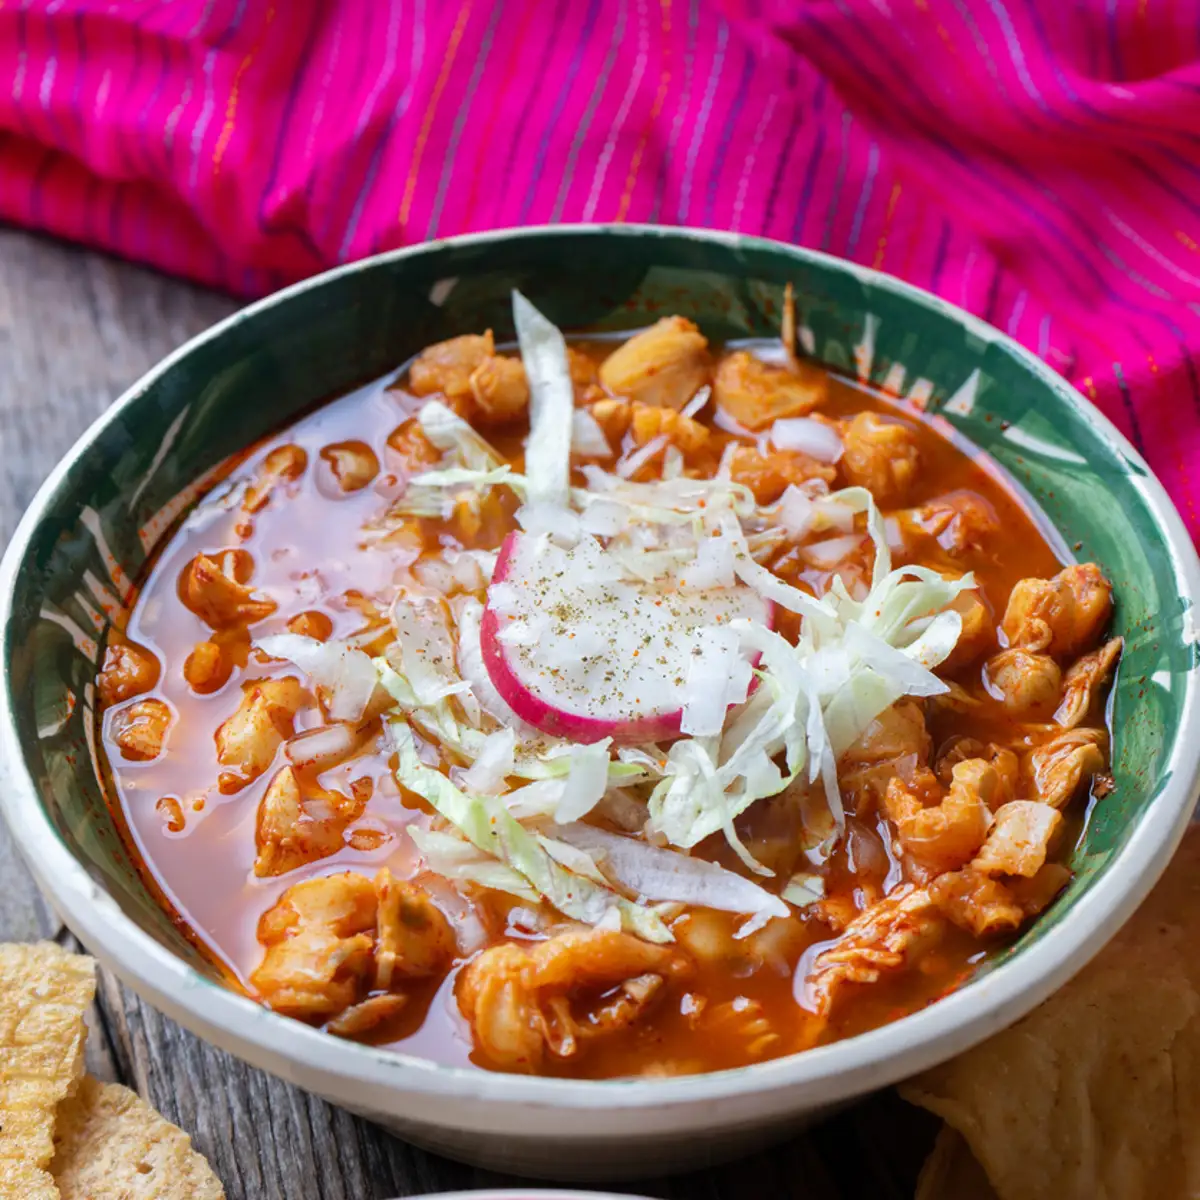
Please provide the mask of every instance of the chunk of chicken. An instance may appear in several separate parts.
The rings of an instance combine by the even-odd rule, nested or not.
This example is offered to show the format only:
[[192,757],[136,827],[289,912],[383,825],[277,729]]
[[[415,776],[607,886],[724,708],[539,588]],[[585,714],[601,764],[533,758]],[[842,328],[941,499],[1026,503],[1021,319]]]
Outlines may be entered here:
[[1093,646],[1112,611],[1112,588],[1096,564],[1087,563],[1069,566],[1050,579],[1027,578],[1018,582],[1011,593],[1002,624],[1002,629],[1011,646],[1058,657],[1069,657]]
[[611,394],[656,407],[682,409],[709,380],[711,366],[707,341],[694,323],[679,315],[662,319],[629,339],[606,358],[599,368],[600,381]]
[[884,975],[901,971],[934,945],[944,933],[945,921],[937,911],[927,889],[905,883],[855,918],[833,946],[818,955],[806,980],[807,1005],[821,1015],[827,1015],[838,996],[847,985],[877,983]]
[[685,456],[694,455],[707,448],[711,441],[711,434],[706,426],[674,409],[633,404],[630,429],[635,444],[641,447],[660,436],[665,437],[669,444],[676,446]]
[[633,443],[639,447],[644,446],[657,437],[664,436],[668,444],[676,446],[685,456],[695,454],[707,448],[713,439],[707,427],[676,410],[633,403],[613,397],[606,397],[591,404],[588,409],[612,445],[618,445],[625,434],[631,434]]
[[272,1009],[298,1018],[330,1017],[356,1003],[371,966],[376,915],[376,892],[370,880],[351,871],[294,884],[260,920],[256,934],[265,951],[261,964],[250,974],[250,983]]
[[913,531],[933,538],[944,552],[955,558],[984,549],[1000,527],[999,519],[990,504],[981,496],[971,491],[961,490],[937,498],[917,508],[905,510],[898,515],[902,530],[907,526]]
[[372,448],[363,441],[355,439],[326,445],[319,453],[340,492],[350,494],[361,490],[369,485],[376,477],[380,468],[379,460]]
[[799,451],[777,451],[761,452],[751,446],[739,444],[730,459],[730,477],[735,482],[749,487],[759,504],[770,504],[779,499],[790,484],[800,485],[811,479],[819,479],[828,484],[836,478],[836,467],[821,462]]
[[1018,928],[1026,916],[1024,911],[1002,882],[972,868],[944,873],[929,884],[929,893],[937,908],[955,924],[978,937],[1012,931]]
[[[492,1063],[510,1070],[532,1072],[543,1063],[548,1053],[563,1059],[577,1054],[583,1042],[633,1024],[661,992],[664,981],[683,974],[687,964],[672,948],[652,945],[625,933],[598,929],[573,929],[531,946],[504,944],[486,950],[464,968],[458,979],[457,997],[460,1010],[471,1025],[477,1049]],[[621,1005],[613,1007],[611,989],[620,989]]]
[[878,504],[888,506],[903,503],[917,479],[920,468],[920,454],[917,433],[909,424],[868,411],[857,413],[843,428],[844,453],[840,465],[847,484],[869,488]]
[[427,347],[412,364],[408,373],[407,390],[417,397],[439,394],[452,401],[464,401],[472,396],[472,376],[495,352],[494,337],[489,329],[482,335],[463,335]]
[[361,814],[362,804],[354,797],[312,786],[304,788],[295,769],[289,765],[281,768],[271,779],[259,805],[256,823],[256,855],[253,872],[260,877],[276,876],[327,857],[341,849],[344,844],[346,826]]
[[1046,863],[1031,877],[999,880],[970,867],[941,875],[929,885],[928,891],[939,911],[955,924],[978,937],[1014,931],[1027,919],[1036,915],[1047,907],[1070,879],[1070,870],[1057,863]]
[[180,577],[178,591],[183,604],[214,630],[227,630],[237,626],[254,624],[273,613],[277,606],[275,601],[264,597],[256,597],[248,582],[253,570],[253,561],[247,552],[239,550],[228,550],[215,557],[200,553],[188,563]]
[[326,1025],[326,1031],[337,1036],[348,1038],[359,1037],[398,1015],[407,1005],[409,997],[402,993],[387,993],[373,996],[346,1009]]
[[1107,762],[1107,734],[1099,729],[1076,728],[1057,735],[1030,752],[1026,759],[1026,768],[1032,779],[1036,794],[1040,800],[1058,809],[1064,808],[1093,775],[1105,769]]
[[241,699],[235,712],[220,725],[215,734],[218,763],[229,769],[220,776],[220,790],[228,794],[238,790],[265,772],[271,764],[281,743],[293,734],[295,716],[311,697],[298,680],[291,676],[278,679],[251,681],[244,685]]
[[1001,701],[1006,711],[1015,717],[1035,719],[1045,719],[1058,705],[1062,689],[1062,673],[1055,661],[1047,655],[1037,654],[1017,648],[1000,651],[985,663],[986,685],[990,694]]
[[414,417],[397,426],[388,436],[387,447],[399,459],[395,464],[406,476],[419,474],[439,463],[441,454],[425,434],[418,420]]
[[253,514],[262,510],[270,501],[277,490],[283,485],[299,478],[307,467],[307,453],[302,447],[290,443],[271,450],[264,459],[251,483],[244,494],[241,507],[244,513]]
[[530,390],[524,367],[520,359],[499,355],[492,355],[482,361],[470,376],[471,393],[475,403],[475,414],[478,424],[495,425],[508,423],[524,415],[529,406]]
[[998,808],[984,844],[969,865],[975,870],[987,875],[999,874],[1033,877],[1044,863],[1062,821],[1057,809],[1038,801],[1013,801]]
[[454,957],[456,946],[454,934],[447,920],[428,895],[413,883],[395,879],[385,867],[374,880],[378,900],[376,960],[376,987],[390,989],[396,976],[412,980],[442,973]]
[[827,378],[824,372],[803,362],[788,367],[767,364],[743,349],[722,357],[712,381],[715,404],[744,428],[753,431],[764,429],[778,419],[805,415],[825,402],[827,395]]
[[943,798],[933,773],[924,768],[910,785],[898,778],[891,779],[884,800],[884,813],[895,827],[897,840],[904,853],[933,872],[953,870],[966,864],[983,845],[992,821],[991,800],[999,786],[997,774],[991,765],[981,760],[967,760],[954,766],[950,788]]
[[148,648],[122,638],[114,631],[107,646],[97,685],[101,703],[106,706],[125,701],[148,691],[157,684],[161,671],[157,657]]
[[1071,666],[1063,677],[1062,700],[1054,715],[1054,721],[1067,729],[1075,728],[1088,715],[1108,680],[1123,650],[1123,639],[1118,637],[1108,640],[1098,649],[1082,657]]
[[114,738],[124,758],[133,761],[147,761],[155,759],[161,754],[172,720],[171,710],[164,701],[151,698],[138,701],[114,714],[113,724]]
[[1015,799],[1020,777],[1020,763],[1015,752],[994,743],[985,744],[973,738],[961,737],[952,740],[943,750],[936,765],[936,774],[943,785],[948,787],[952,781],[952,773],[955,766],[964,761],[972,759],[981,760],[989,764],[996,772],[997,784],[990,801],[994,811]]

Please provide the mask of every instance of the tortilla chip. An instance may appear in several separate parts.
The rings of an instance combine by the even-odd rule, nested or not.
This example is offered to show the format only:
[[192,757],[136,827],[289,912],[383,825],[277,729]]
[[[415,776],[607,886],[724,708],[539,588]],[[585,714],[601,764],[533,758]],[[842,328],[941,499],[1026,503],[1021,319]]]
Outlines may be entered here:
[[103,1084],[89,1075],[83,1080],[76,1095],[64,1102],[58,1113],[57,1151],[50,1168],[62,1200],[225,1200],[225,1191],[205,1159],[192,1148],[188,1135],[170,1123],[133,1092],[118,1084]]
[[982,1168],[959,1133],[947,1125],[943,1125],[918,1180],[915,1200],[996,1200],[996,1196]]
[[73,1091],[83,1071],[84,1017],[95,992],[94,965],[90,958],[71,954],[52,942],[30,945],[0,944],[0,1194],[30,1200],[58,1200],[59,1194],[46,1168],[54,1154],[53,1134],[56,1108]]
[[[955,1060],[928,1071],[900,1088],[906,1098],[935,1112],[962,1135],[1002,1200],[1121,1200],[1142,1196],[1166,1200],[1200,1194],[1200,953],[1200,829],[1192,829],[1153,894],[1098,958],[1027,1018]],[[934,1190],[931,1182],[922,1200],[951,1200],[953,1192]]]

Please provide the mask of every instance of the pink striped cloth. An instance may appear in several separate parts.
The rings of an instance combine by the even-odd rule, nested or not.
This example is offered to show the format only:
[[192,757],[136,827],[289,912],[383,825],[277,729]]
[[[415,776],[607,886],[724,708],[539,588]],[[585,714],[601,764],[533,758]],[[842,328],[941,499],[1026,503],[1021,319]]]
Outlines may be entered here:
[[962,305],[1015,336],[1079,385],[1143,451],[1200,537],[1200,0],[478,0],[0,0],[0,219],[46,230],[242,294],[255,295],[333,264],[408,242],[490,227],[561,221],[644,220],[738,229],[822,249],[896,274]]

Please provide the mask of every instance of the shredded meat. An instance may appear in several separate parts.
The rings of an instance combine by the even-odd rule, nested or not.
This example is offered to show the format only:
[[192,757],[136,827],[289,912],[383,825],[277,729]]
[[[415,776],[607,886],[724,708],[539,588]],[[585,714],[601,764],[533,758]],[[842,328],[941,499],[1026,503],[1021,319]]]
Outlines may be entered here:
[[984,844],[970,864],[973,869],[988,875],[1017,875],[1032,878],[1042,866],[1062,821],[1060,813],[1049,805],[1036,801],[1012,801],[998,808]]
[[227,550],[215,557],[200,553],[186,567],[179,581],[179,594],[183,604],[214,630],[222,630],[254,624],[273,613],[278,605],[272,599],[255,596],[248,582],[253,569],[253,562],[249,554],[241,550]]
[[992,821],[990,802],[999,786],[998,774],[991,765],[981,760],[966,760],[953,766],[951,786],[944,797],[940,797],[940,787],[931,771],[922,768],[911,785],[898,778],[891,779],[884,800],[884,813],[895,826],[897,840],[904,853],[923,866],[935,872],[953,870],[966,864],[982,846]]
[[754,431],[764,429],[778,419],[805,415],[826,401],[827,383],[825,373],[800,361],[786,367],[765,363],[743,349],[723,356],[712,379],[715,404],[742,427]]
[[1062,809],[1094,774],[1104,770],[1107,765],[1107,734],[1099,729],[1076,728],[1057,735],[1028,753],[1026,761],[1026,768],[1031,777],[1038,798],[1057,809]]
[[813,458],[799,451],[775,451],[761,452],[751,446],[739,445],[730,459],[730,475],[733,481],[749,487],[759,504],[770,504],[779,498],[789,485],[799,485],[815,478],[831,484],[836,477],[836,468]]
[[259,805],[256,824],[256,857],[253,870],[257,876],[275,876],[329,856],[343,847],[346,826],[361,814],[362,805],[357,798],[336,791],[304,785],[293,767],[284,765],[271,779]]
[[664,981],[684,974],[687,964],[672,947],[655,946],[623,933],[598,929],[574,929],[528,947],[508,943],[492,947],[470,962],[458,977],[457,996],[460,1009],[470,1023],[477,1047],[494,1063],[512,1070],[534,1071],[544,1062],[547,1053],[563,1059],[577,1054],[583,1042],[633,1024],[661,992]]
[[813,458],[799,451],[775,451],[761,452],[750,446],[739,445],[730,458],[730,476],[733,481],[749,487],[759,504],[769,504],[779,499],[789,485],[799,485],[815,479],[831,484],[836,477],[836,468]]
[[216,731],[215,736],[218,762],[227,769],[220,777],[220,789],[227,794],[239,790],[269,768],[281,743],[293,734],[295,716],[311,697],[295,677],[288,676],[280,679],[250,681],[244,685],[238,708]]
[[1014,931],[1027,919],[1040,913],[1055,897],[1070,879],[1070,871],[1060,864],[1046,863],[1031,878],[996,879],[970,866],[959,871],[942,874],[929,885],[928,891],[938,910],[955,924],[978,937]]
[[706,340],[694,323],[680,316],[671,316],[660,320],[622,344],[605,359],[599,370],[600,381],[610,394],[652,406],[680,409],[709,381],[711,363]]
[[1067,729],[1075,728],[1091,711],[1099,694],[1106,684],[1123,650],[1123,638],[1113,638],[1104,643],[1100,648],[1082,657],[1073,664],[1063,677],[1062,700],[1054,715],[1055,722]]
[[951,740],[943,750],[936,764],[936,774],[944,786],[950,786],[954,767],[965,760],[974,759],[987,762],[996,772],[997,785],[990,801],[994,811],[1015,798],[1020,779],[1020,763],[1016,754],[1008,748],[992,743],[985,744],[973,738],[959,737]]
[[161,754],[172,719],[172,713],[167,704],[161,700],[151,698],[137,701],[128,707],[117,711],[113,722],[114,738],[124,758],[133,761],[147,761],[155,759]]
[[355,1003],[372,961],[376,907],[376,892],[370,880],[356,873],[347,872],[297,883],[287,890],[276,905],[264,914],[258,925],[258,941],[266,948],[263,960],[249,978],[252,985],[271,1008],[289,1015],[309,1018],[335,1015]]
[[983,550],[1000,528],[999,520],[991,506],[982,496],[970,491],[955,491],[914,509],[905,510],[898,514],[902,528],[907,527],[917,534],[933,538],[944,552],[954,558]]
[[414,884],[395,879],[385,867],[376,877],[375,886],[378,898],[378,937],[376,949],[376,985],[383,989],[391,988],[394,978],[420,978],[438,974],[447,967],[455,952],[455,938],[449,923],[427,894]]
[[1093,646],[1112,611],[1111,586],[1095,563],[1069,566],[1049,580],[1033,578],[1021,579],[1012,590],[1001,627],[1010,645],[1056,657],[1069,657]]
[[904,884],[850,922],[835,944],[817,957],[806,980],[809,1003],[818,1014],[827,1015],[839,994],[850,984],[873,984],[885,975],[903,970],[941,937],[945,927],[927,889]]

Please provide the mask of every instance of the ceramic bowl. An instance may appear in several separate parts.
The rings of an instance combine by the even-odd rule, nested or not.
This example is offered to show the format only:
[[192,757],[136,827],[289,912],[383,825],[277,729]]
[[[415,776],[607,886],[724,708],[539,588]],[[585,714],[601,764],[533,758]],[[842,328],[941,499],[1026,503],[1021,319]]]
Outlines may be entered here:
[[[797,248],[719,233],[619,226],[523,230],[439,242],[343,267],[255,304],[192,341],[137,383],[86,433],[37,494],[0,567],[4,663],[0,707],[0,805],[38,881],[84,944],[141,995],[194,1032],[252,1063],[389,1126],[417,1144],[475,1163],[564,1179],[633,1177],[724,1157],[781,1136],[814,1116],[953,1055],[1020,1017],[1076,971],[1134,909],[1166,864],[1189,816],[1200,760],[1193,615],[1200,574],[1193,547],[1161,487],[1128,443],[1056,374],[999,332],[939,300],[878,273]],[[1075,880],[1048,912],[956,994],[890,1026],[795,1057],[686,1079],[581,1082],[465,1071],[337,1040],[225,990],[160,909],[129,862],[105,804],[94,755],[92,687],[107,598],[122,593],[210,467],[324,397],[383,374],[430,342],[486,326],[511,337],[510,290],[516,285],[563,327],[627,328],[680,310],[717,338],[773,333],[785,281],[797,286],[807,351],[834,367],[926,405],[990,455],[1038,502],[1067,548],[1101,563],[1117,588],[1117,630],[1127,641],[1113,700],[1115,792],[1094,807],[1073,862]]]

